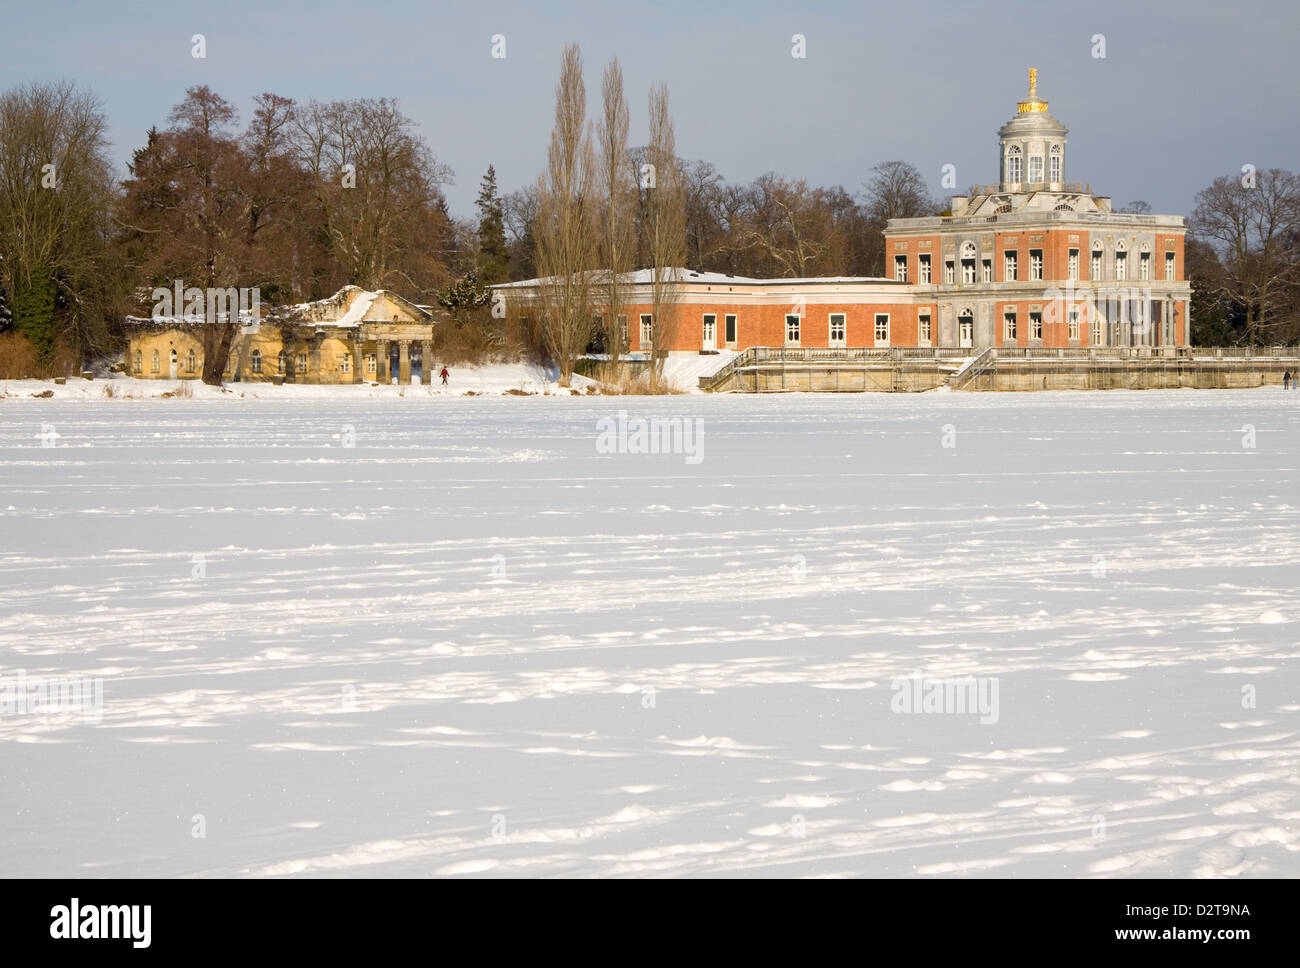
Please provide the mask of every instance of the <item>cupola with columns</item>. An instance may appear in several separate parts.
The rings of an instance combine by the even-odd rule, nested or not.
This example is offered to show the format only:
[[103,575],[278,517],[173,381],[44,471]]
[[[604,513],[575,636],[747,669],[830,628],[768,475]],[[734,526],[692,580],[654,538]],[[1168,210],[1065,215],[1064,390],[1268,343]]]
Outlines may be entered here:
[[1030,68],[1029,73],[1029,90],[1027,96],[1019,102],[1016,116],[999,129],[1000,171],[999,191],[1004,192],[1061,191],[1066,180],[1065,157],[1067,128],[1048,113],[1048,102],[1039,95],[1037,88],[1037,69]]

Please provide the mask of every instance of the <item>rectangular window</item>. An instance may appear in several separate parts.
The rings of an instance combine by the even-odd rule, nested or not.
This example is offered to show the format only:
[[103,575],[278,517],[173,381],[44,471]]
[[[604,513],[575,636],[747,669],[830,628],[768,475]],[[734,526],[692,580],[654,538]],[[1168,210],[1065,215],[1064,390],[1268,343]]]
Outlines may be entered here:
[[152,361],[151,372],[155,374],[160,373],[160,359],[158,351],[154,350],[152,357]]
[[653,314],[640,314],[640,344],[642,348],[648,348],[652,345],[653,333]]
[[737,339],[737,316],[733,314],[729,314],[724,317],[725,331],[725,339],[728,344],[736,343]]
[[296,366],[298,374],[303,375],[307,373],[307,354],[303,353],[297,354]]
[[625,350],[628,346],[629,337],[628,328],[628,318],[626,314],[618,314],[620,348]]
[[963,283],[969,284],[975,282],[975,261],[972,259],[962,259],[962,275]]
[[1079,337],[1079,314],[1078,310],[1071,310],[1068,315],[1068,338],[1072,341],[1078,341]]
[[953,284],[955,281],[955,269],[953,261],[947,260],[944,264],[944,282],[947,284]]
[[1041,341],[1043,337],[1043,330],[1042,313],[1031,311],[1029,315],[1030,329],[1030,338]]
[[[365,363],[366,373],[372,376],[377,373],[377,358],[376,354],[365,354]],[[283,368],[283,357],[281,357],[281,371]]]
[[1079,249],[1070,249],[1068,256],[1068,278],[1071,280],[1079,280]]
[[1030,249],[1030,280],[1043,280],[1043,255],[1042,250],[1034,249]]
[[895,281],[907,282],[907,255],[895,255]]
[[189,373],[194,373],[196,368],[196,356],[195,351],[191,349],[187,355],[186,366],[186,371]]
[[1119,282],[1127,279],[1127,262],[1126,253],[1122,252],[1117,252],[1115,256],[1115,279]]
[[1015,312],[1009,312],[1004,315],[1004,340],[1007,342],[1015,342],[1017,338],[1017,321]]
[[1150,279],[1150,252],[1142,252],[1140,255],[1140,280],[1146,281]]
[[1016,281],[1017,277],[1017,253],[1014,251],[1006,251],[1004,258],[1004,281]]
[[881,346],[887,346],[889,343],[889,320],[890,318],[888,314],[876,314],[874,327],[875,333],[875,344]]
[[829,319],[829,338],[831,345],[844,345],[846,337],[846,318],[845,314],[830,314]]
[[1165,258],[1165,279],[1172,282],[1175,278],[1175,253],[1166,253]]
[[932,275],[931,256],[928,254],[921,254],[918,256],[919,268],[919,282],[928,284],[932,282]]
[[1051,155],[1050,162],[1050,181],[1058,184],[1061,180],[1061,163],[1062,159],[1059,152],[1055,152]]
[[338,365],[340,373],[344,375],[350,374],[351,370],[351,358],[350,354],[337,354]]
[[1091,258],[1090,275],[1090,280],[1102,280],[1102,255],[1101,250],[1093,250]]
[[928,311],[918,314],[918,341],[922,343],[930,343],[932,339],[931,318]]
[[1102,323],[1098,321],[1093,323],[1091,327],[1092,343],[1095,346],[1102,346],[1104,343],[1103,336],[1104,336]]
[[1029,177],[1028,179],[1030,183],[1040,183],[1043,179],[1043,156],[1035,155],[1030,157],[1028,168]]
[[712,314],[705,314],[703,317],[703,344],[705,348],[714,348],[716,341],[716,315]]
[[986,283],[991,283],[993,280],[993,273],[992,260],[987,259],[982,261],[982,281]]
[[797,315],[786,315],[786,344],[798,344],[800,341],[800,328],[801,318]]

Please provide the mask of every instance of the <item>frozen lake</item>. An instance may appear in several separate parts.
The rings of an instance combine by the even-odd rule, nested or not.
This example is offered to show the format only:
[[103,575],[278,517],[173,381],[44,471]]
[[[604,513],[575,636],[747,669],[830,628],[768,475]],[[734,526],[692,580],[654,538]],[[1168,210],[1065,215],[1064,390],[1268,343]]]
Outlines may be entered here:
[[[361,399],[338,395],[281,400],[0,400],[0,683],[100,680],[102,708],[0,710],[0,875],[882,875],[1101,876],[1300,875],[1300,394],[1276,390],[752,397]],[[598,420],[618,413],[702,421],[692,454],[601,453]],[[970,679],[997,702],[981,713],[895,711],[908,688]]]

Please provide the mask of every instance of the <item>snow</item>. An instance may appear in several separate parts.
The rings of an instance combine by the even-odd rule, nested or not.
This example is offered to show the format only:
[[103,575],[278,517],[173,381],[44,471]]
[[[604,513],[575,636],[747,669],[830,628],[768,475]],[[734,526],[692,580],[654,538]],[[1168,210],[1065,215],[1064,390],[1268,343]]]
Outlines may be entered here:
[[[77,380],[49,399],[0,398],[0,680],[101,679],[102,715],[0,711],[7,792],[0,807],[0,870],[8,875],[353,875],[1292,876],[1300,875],[1300,566],[1300,394],[1275,390],[990,394],[468,398],[365,388],[260,388],[181,399],[107,399]],[[597,421],[618,411],[704,421],[704,457],[597,453]],[[892,712],[897,683],[997,679],[998,715]]]

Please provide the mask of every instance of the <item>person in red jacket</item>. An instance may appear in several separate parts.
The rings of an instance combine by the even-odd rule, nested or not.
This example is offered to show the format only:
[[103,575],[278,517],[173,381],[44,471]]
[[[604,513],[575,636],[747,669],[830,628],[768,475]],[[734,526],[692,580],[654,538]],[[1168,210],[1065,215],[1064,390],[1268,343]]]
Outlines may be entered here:
[[449,371],[444,365],[440,373],[442,385],[448,385]]

